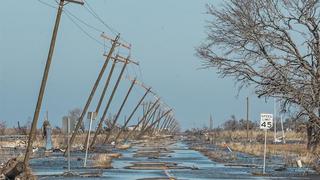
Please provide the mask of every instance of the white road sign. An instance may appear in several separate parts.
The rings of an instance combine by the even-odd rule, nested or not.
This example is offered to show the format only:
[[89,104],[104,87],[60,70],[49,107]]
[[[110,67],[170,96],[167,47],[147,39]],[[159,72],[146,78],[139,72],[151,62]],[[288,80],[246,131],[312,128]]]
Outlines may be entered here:
[[273,114],[271,114],[261,113],[260,128],[260,129],[264,129],[268,130],[266,129],[271,129],[273,126]]
[[88,112],[87,115],[87,119],[88,119],[91,120],[89,119],[95,120],[97,116],[97,113],[95,112]]

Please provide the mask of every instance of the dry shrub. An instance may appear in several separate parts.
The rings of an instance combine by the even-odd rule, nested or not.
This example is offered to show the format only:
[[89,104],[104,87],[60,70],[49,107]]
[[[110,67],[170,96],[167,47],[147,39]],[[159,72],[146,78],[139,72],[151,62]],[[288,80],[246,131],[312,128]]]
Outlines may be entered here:
[[94,167],[108,169],[108,168],[112,168],[112,157],[111,157],[107,154],[96,154],[93,158],[92,166]]
[[308,153],[299,157],[302,162],[307,165],[311,165],[315,164],[315,163],[317,159],[317,158],[314,154],[310,153]]
[[120,150],[125,150],[130,148],[131,146],[131,144],[120,144],[122,145],[117,145],[116,148]]

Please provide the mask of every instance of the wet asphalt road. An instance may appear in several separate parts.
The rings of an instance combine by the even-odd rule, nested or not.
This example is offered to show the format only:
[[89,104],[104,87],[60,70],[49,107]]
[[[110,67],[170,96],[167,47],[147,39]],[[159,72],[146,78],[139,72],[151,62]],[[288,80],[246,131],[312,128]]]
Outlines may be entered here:
[[[114,180],[126,179],[131,180],[135,179],[164,178],[173,177],[177,179],[203,180],[212,179],[289,179],[285,176],[279,177],[265,177],[252,175],[252,171],[261,172],[261,168],[259,167],[255,169],[248,167],[244,167],[236,166],[232,167],[223,165],[224,164],[212,161],[200,153],[196,151],[188,149],[187,145],[181,142],[178,142],[167,147],[167,149],[174,150],[170,153],[167,153],[157,159],[151,159],[147,157],[133,157],[137,150],[146,148],[137,146],[124,151],[119,151],[122,155],[122,157],[118,159],[114,159],[112,164],[113,168],[101,170],[86,168],[87,169],[82,168],[83,160],[78,158],[84,157],[84,153],[81,152],[72,154],[72,170],[78,172],[97,172],[101,173],[101,177],[83,177],[80,179],[107,179]],[[31,166],[34,173],[41,179],[65,179],[66,177],[57,176],[66,171],[67,161],[61,154],[57,153],[50,157],[38,158],[31,160]],[[181,169],[159,170],[134,170],[125,168],[135,162],[160,162],[174,162],[181,166],[191,167],[197,170],[193,170],[189,168]],[[290,179],[311,179],[310,177],[290,177]],[[68,177],[67,179],[79,179],[81,177]],[[313,179],[318,179],[315,176]]]

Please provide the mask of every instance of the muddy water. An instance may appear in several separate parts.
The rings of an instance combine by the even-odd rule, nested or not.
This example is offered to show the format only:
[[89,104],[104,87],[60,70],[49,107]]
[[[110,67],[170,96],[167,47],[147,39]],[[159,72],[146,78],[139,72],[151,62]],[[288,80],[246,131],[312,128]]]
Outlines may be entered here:
[[[91,173],[91,176],[95,175],[100,175],[100,177],[82,177],[81,179],[138,179],[159,178],[169,179],[167,177],[173,177],[177,179],[198,179],[196,180],[212,179],[277,179],[281,178],[286,179],[286,177],[260,177],[252,175],[252,168],[248,167],[232,167],[223,165],[223,164],[211,161],[207,157],[196,151],[188,149],[187,145],[180,142],[178,142],[167,147],[166,148],[173,151],[163,154],[158,158],[138,157],[134,157],[137,151],[145,149],[146,147],[137,146],[125,151],[119,151],[123,156],[118,159],[114,159],[112,164],[114,168],[110,169],[98,170],[99,169],[82,168],[84,154],[80,152],[72,154],[72,171],[80,173]],[[56,153],[49,157],[32,159],[31,164],[34,173],[41,179],[65,179],[66,177],[59,176],[66,170],[67,163],[66,160],[61,153]],[[176,162],[181,169],[159,170],[134,170],[125,168],[137,162]],[[69,177],[66,179],[80,179],[79,176]],[[294,179],[302,179],[301,177],[295,177],[297,178],[290,177]],[[308,179],[306,176],[304,179]]]

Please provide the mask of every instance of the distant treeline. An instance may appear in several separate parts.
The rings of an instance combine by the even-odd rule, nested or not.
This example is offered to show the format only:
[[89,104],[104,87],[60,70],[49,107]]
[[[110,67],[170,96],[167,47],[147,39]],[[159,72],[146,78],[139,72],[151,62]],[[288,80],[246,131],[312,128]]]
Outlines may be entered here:
[[[253,121],[249,120],[248,123],[246,119],[237,119],[233,114],[231,117],[220,126],[214,128],[211,130],[218,131],[225,130],[229,131],[242,130],[246,130],[247,128],[247,123],[249,127],[249,130],[255,130],[259,129],[259,122],[257,121]],[[292,131],[301,132],[306,130],[306,126],[307,120],[302,118],[286,118],[283,122],[283,129],[286,131]],[[281,119],[277,117],[277,122],[276,126],[278,131],[282,131],[281,123]],[[190,130],[186,130],[189,131],[200,131],[198,130],[210,131],[210,127],[205,127],[201,129],[197,128],[193,128]]]

